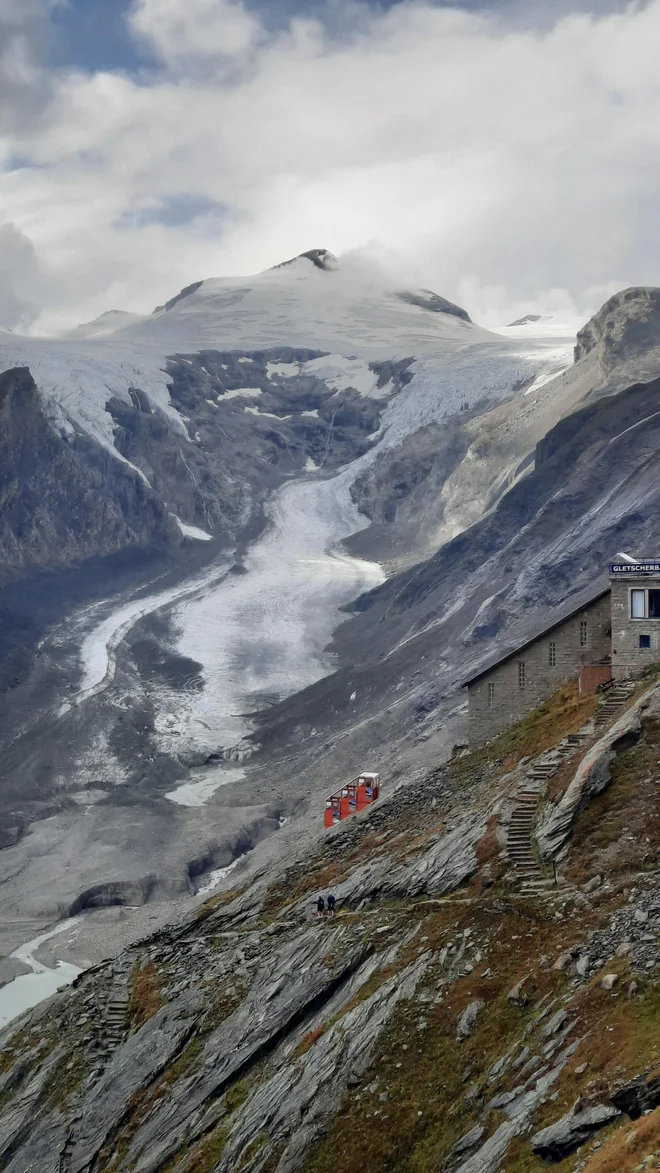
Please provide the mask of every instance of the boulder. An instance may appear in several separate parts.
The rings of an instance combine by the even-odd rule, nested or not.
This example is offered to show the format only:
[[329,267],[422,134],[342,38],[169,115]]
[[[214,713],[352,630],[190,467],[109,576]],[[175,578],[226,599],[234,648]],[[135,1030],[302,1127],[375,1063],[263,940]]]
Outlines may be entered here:
[[614,986],[618,981],[618,975],[614,973],[607,973],[601,980],[601,987],[605,990],[612,990]]
[[458,1018],[456,1029],[456,1036],[459,1041],[463,1041],[471,1036],[474,1028],[478,1014],[485,1004],[482,1000],[477,999],[470,1003]]
[[507,999],[512,1002],[523,1006],[527,1004],[528,999],[526,994],[523,991],[523,986],[528,979],[527,975],[519,981],[509,992],[507,995]]
[[578,960],[576,968],[579,976],[585,977],[589,970],[590,966],[590,958],[588,954],[583,954]]
[[553,970],[562,971],[568,968],[571,963],[571,957],[570,953],[563,953],[558,957],[553,966]]
[[605,1105],[598,1105],[584,1109],[575,1108],[553,1124],[537,1133],[532,1138],[531,1146],[534,1153],[549,1162],[559,1162],[572,1153],[596,1132],[620,1115],[620,1111],[615,1107],[609,1107]]

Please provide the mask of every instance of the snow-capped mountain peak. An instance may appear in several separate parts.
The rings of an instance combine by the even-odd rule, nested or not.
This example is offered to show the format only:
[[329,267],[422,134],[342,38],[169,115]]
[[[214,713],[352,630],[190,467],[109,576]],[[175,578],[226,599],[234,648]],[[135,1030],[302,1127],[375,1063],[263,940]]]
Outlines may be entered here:
[[314,266],[324,271],[331,271],[340,267],[338,259],[329,250],[322,248],[314,248],[306,251],[287,261],[281,262],[271,268],[278,269],[283,268],[305,260],[311,261]]
[[309,346],[311,337],[318,349],[376,359],[394,355],[434,352],[449,345],[488,340],[488,332],[473,324],[466,311],[428,289],[407,289],[377,265],[361,256],[349,255],[340,261],[326,249],[315,248],[252,276],[211,278],[191,284],[142,321],[121,331],[122,341],[130,339],[142,347],[157,347],[165,352],[214,348],[255,349],[280,345]]

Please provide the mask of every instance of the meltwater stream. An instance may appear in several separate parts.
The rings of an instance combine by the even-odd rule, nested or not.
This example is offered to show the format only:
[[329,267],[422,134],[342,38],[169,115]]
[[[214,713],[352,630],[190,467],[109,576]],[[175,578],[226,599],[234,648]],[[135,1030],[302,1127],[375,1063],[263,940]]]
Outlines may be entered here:
[[34,955],[45,942],[77,926],[80,918],[73,918],[59,924],[53,929],[14,950],[10,956],[30,968],[32,972],[15,978],[0,989],[0,1029],[19,1015],[31,1008],[63,987],[70,984],[82,971],[78,966],[63,962],[58,962],[55,967],[49,967],[38,961]]

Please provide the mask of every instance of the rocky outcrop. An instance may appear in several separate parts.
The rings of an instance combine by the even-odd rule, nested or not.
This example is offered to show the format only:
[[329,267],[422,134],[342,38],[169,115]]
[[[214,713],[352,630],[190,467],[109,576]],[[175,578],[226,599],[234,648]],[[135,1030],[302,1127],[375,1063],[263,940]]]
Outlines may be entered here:
[[122,1118],[131,1099],[153,1080],[180,1051],[193,1030],[200,1008],[200,998],[194,994],[183,997],[164,1007],[139,1031],[128,1039],[115,1055],[99,1080],[94,1085],[94,1095],[86,1098],[75,1132],[75,1142],[70,1153],[68,1173],[87,1173],[108,1136]]
[[423,956],[396,976],[383,984],[379,990],[344,1016],[341,1023],[331,1027],[307,1053],[299,1068],[284,1068],[248,1098],[232,1128],[231,1136],[219,1166],[218,1173],[232,1173],[241,1154],[261,1136],[268,1136],[268,1142],[279,1154],[279,1173],[295,1173],[303,1167],[304,1160],[312,1145],[326,1130],[339,1106],[348,1082],[355,1084],[369,1067],[378,1038],[392,1016],[399,1000],[411,998],[424,973],[429,957]]
[[72,562],[125,549],[180,543],[181,537],[164,504],[137,469],[114,457],[81,430],[57,431],[47,418],[34,381],[26,368],[14,368],[0,376],[0,581],[40,567],[66,566]]
[[573,1043],[560,1052],[552,1068],[540,1076],[533,1075],[508,1098],[502,1106],[507,1119],[500,1124],[484,1144],[466,1161],[459,1166],[457,1173],[496,1173],[505,1158],[512,1140],[528,1130],[530,1122],[552,1086],[557,1080],[577,1047],[578,1043]]
[[479,1013],[484,1007],[485,1003],[482,1000],[478,999],[471,1002],[462,1013],[457,1020],[456,1035],[459,1041],[463,1041],[469,1038],[472,1033]]
[[660,1074],[641,1076],[617,1090],[612,1096],[612,1101],[616,1108],[625,1113],[633,1120],[639,1119],[643,1114],[655,1110],[660,1104]]
[[551,1162],[560,1162],[598,1131],[610,1123],[620,1115],[618,1109],[602,1105],[585,1107],[577,1106],[552,1125],[535,1134],[531,1142],[532,1151],[545,1160]]
[[471,319],[467,311],[453,303],[429,290],[423,288],[416,291],[406,290],[398,291],[397,296],[403,301],[435,313],[442,313],[452,315],[470,324]]
[[632,287],[619,292],[609,299],[593,318],[578,333],[574,361],[579,362],[597,348],[601,351],[607,365],[611,367],[645,350],[658,348],[660,333],[660,289],[653,287]]

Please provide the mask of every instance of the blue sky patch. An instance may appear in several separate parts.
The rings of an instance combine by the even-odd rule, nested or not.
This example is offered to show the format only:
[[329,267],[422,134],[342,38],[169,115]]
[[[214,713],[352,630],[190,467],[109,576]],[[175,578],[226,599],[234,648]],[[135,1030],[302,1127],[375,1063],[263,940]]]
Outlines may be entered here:
[[[56,63],[65,66],[70,65],[90,71],[115,70],[136,74],[156,64],[146,44],[131,36],[126,20],[133,0],[68,0],[53,10],[54,48]],[[625,9],[630,0],[426,0],[438,7],[457,7],[470,12],[489,11],[501,14],[521,26],[549,25],[567,13],[585,11],[600,15]],[[311,16],[324,22],[332,36],[340,33],[347,16],[343,5],[332,0],[247,0],[247,7],[258,15],[268,29],[283,28],[292,17]],[[355,8],[364,7],[383,12],[409,0],[356,0]]]

